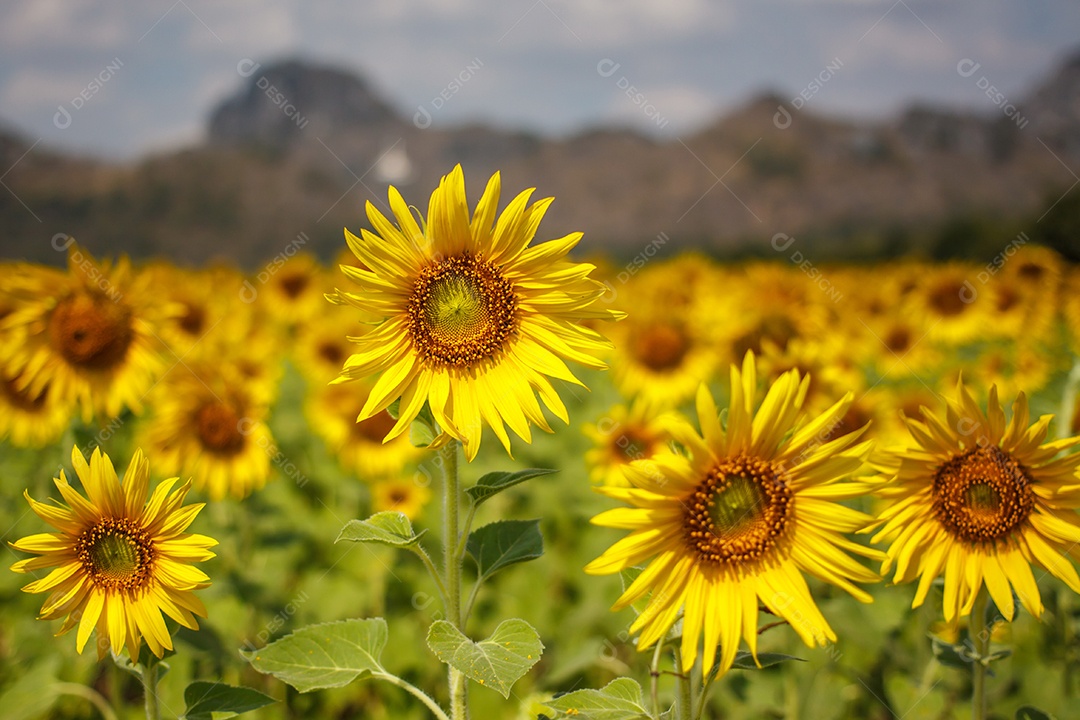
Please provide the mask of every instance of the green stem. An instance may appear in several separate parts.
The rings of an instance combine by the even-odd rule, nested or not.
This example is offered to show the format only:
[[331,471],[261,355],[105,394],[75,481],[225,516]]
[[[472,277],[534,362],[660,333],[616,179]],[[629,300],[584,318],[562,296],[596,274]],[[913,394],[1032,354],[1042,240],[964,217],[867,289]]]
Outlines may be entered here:
[[1057,438],[1062,439],[1069,437],[1072,433],[1072,422],[1075,411],[1077,390],[1080,385],[1080,358],[1074,360],[1073,364],[1064,386],[1058,418],[1057,431]]
[[677,681],[677,717],[681,720],[692,720],[693,707],[692,706],[692,700],[693,694],[691,684],[691,679],[688,674],[678,671],[680,667],[680,659],[677,649],[674,653],[674,662],[676,670],[675,674]]
[[463,624],[467,624],[469,618],[474,604],[481,586],[481,582],[479,580],[473,585],[462,611]]
[[[445,607],[446,620],[456,628],[462,631],[461,600],[461,563],[459,553],[459,515],[460,493],[458,474],[458,441],[454,440],[439,449],[443,473],[443,536]],[[448,675],[452,720],[466,720],[468,716],[465,677],[451,665]]]
[[700,696],[696,712],[694,716],[694,720],[701,720],[704,716],[705,710],[707,706],[711,689],[717,675],[715,671],[711,671],[704,676],[701,689]]
[[160,720],[160,716],[158,704],[157,686],[158,678],[158,665],[151,660],[140,675],[142,681],[144,692],[145,711],[147,720]]
[[416,697],[426,706],[430,709],[433,715],[441,720],[450,720],[443,709],[429,696],[420,689],[400,677],[384,672],[373,672],[371,676],[376,679],[384,680],[405,690]]
[[969,635],[974,647],[975,657],[972,663],[972,720],[985,720],[987,716],[986,679],[987,670],[986,659],[989,655],[990,637],[990,629],[986,623],[987,592],[984,588],[979,591],[969,618]]
[[420,558],[436,586],[439,593],[441,601],[445,609],[447,603],[447,592],[441,576],[435,566],[433,561],[426,551],[418,543],[410,546],[410,549]]
[[660,717],[659,694],[659,665],[664,644],[662,640],[657,642],[653,655],[650,667],[650,692],[654,717]]
[[104,719],[105,720],[118,720],[116,713],[108,702],[105,697],[92,688],[77,683],[59,682],[53,686],[58,694],[76,696],[85,699],[94,705]]

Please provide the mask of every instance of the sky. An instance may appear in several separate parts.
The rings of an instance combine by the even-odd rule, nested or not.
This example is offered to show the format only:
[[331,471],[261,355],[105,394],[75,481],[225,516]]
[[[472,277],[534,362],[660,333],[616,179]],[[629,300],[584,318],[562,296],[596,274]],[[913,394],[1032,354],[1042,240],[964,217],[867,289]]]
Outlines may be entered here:
[[356,71],[408,119],[424,108],[434,126],[448,127],[474,121],[562,136],[598,125],[617,124],[668,137],[692,132],[764,91],[773,90],[819,114],[882,118],[917,100],[943,106],[993,113],[997,102],[979,87],[981,77],[1014,102],[1066,57],[1080,49],[1080,3],[1075,0],[661,0],[383,0],[228,0],[5,0],[0,6],[0,124],[51,147],[121,161],[200,142],[211,109],[247,82],[241,71],[255,64],[295,57]]

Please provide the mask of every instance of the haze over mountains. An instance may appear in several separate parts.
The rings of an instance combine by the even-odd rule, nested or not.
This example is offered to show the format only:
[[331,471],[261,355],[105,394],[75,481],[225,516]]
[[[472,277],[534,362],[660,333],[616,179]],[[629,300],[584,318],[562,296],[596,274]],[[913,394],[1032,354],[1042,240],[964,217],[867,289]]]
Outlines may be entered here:
[[775,233],[801,236],[829,255],[860,256],[897,249],[887,245],[924,243],[927,232],[955,218],[977,217],[1010,222],[1041,217],[1076,181],[1080,168],[1080,56],[1077,52],[1022,98],[1000,97],[975,67],[957,68],[962,78],[987,92],[986,111],[978,114],[915,105],[887,122],[859,122],[814,115],[812,98],[799,109],[789,99],[767,94],[692,134],[661,141],[628,129],[600,128],[564,139],[487,126],[441,127],[438,100],[411,111],[390,106],[362,79],[343,70],[293,61],[251,68],[245,86],[211,112],[205,144],[123,165],[62,155],[13,132],[0,133],[0,160],[6,192],[0,192],[0,255],[53,263],[61,259],[50,242],[57,233],[68,233],[98,254],[126,252],[136,257],[159,255],[198,265],[218,256],[255,268],[304,232],[309,249],[328,259],[343,246],[342,227],[364,227],[363,200],[385,206],[387,184],[396,184],[408,201],[425,211],[428,193],[455,163],[463,164],[473,202],[494,170],[503,171],[504,205],[520,188],[537,187],[536,197],[556,197],[541,228],[541,240],[581,229],[587,237],[582,247],[630,257],[662,233],[671,248],[692,245],[723,254],[766,249]]

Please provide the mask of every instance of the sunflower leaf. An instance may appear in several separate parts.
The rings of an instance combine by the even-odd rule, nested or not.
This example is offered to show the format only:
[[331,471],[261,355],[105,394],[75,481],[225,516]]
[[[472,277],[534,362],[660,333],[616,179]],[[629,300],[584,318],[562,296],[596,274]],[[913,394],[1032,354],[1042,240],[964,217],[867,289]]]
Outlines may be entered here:
[[[806,662],[803,658],[779,653],[759,653],[757,657],[761,669],[773,666],[786,661],[793,661]],[[739,651],[736,656],[732,668],[754,670],[759,669],[755,662],[752,654],[746,651]]]
[[618,678],[601,689],[587,689],[571,692],[560,696],[547,703],[547,707],[558,713],[560,717],[586,718],[590,720],[637,720],[651,717],[644,706],[643,690],[637,682],[629,678]]
[[351,520],[344,526],[335,542],[347,541],[382,544],[397,547],[409,547],[416,544],[426,532],[415,533],[407,516],[403,513],[395,511],[383,511],[375,514],[365,520]]
[[539,527],[539,520],[508,520],[490,523],[471,532],[466,541],[466,551],[476,562],[479,574],[478,582],[482,582],[498,571],[510,565],[535,559],[543,555],[543,540]]
[[526,621],[516,618],[501,622],[491,637],[475,643],[447,621],[437,620],[430,626],[427,638],[428,646],[441,661],[462,672],[465,676],[482,685],[498,692],[508,699],[511,686],[531,668],[539,659],[544,647],[536,631]]
[[1056,720],[1055,716],[1032,706],[1026,705],[1017,709],[1015,716],[1015,720]]
[[493,496],[509,488],[533,478],[554,473],[558,470],[550,469],[531,468],[511,473],[502,471],[487,473],[479,479],[475,486],[468,488],[466,492],[475,506],[479,506]]
[[433,444],[437,436],[435,429],[426,422],[417,419],[410,424],[409,431],[409,438],[412,445],[418,448],[428,448]]
[[326,688],[345,686],[368,673],[384,672],[379,659],[387,641],[387,623],[381,618],[368,619],[354,619],[307,626],[260,649],[251,651],[240,650],[241,655],[259,672],[272,675],[302,692]]
[[973,654],[970,649],[962,645],[956,645],[945,642],[936,637],[932,637],[932,650],[934,655],[938,662],[945,666],[965,669],[969,668],[974,658]]
[[242,714],[276,702],[273,698],[251,688],[230,686],[222,683],[196,681],[188,685],[184,692],[186,708],[183,718],[187,720],[213,720],[213,712],[227,712]]

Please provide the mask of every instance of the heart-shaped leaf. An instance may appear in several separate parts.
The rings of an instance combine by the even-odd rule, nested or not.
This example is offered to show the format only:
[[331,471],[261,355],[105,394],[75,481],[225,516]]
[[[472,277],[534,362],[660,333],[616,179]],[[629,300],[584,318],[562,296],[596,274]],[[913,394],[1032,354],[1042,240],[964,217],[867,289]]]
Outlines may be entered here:
[[272,698],[251,688],[230,686],[226,684],[200,681],[190,683],[184,693],[186,710],[183,716],[186,720],[213,720],[213,712],[228,712],[240,714],[277,702]]
[[426,531],[414,533],[411,523],[405,514],[395,511],[383,511],[375,514],[365,520],[351,520],[344,526],[335,542],[347,541],[382,544],[397,547],[409,547],[418,542]]
[[348,620],[308,626],[282,638],[259,650],[241,653],[257,671],[274,676],[302,692],[331,687],[342,687],[369,672],[382,672],[380,657],[387,641],[387,624],[382,618]]
[[514,472],[494,472],[486,474],[479,479],[476,485],[467,489],[466,491],[474,505],[478,506],[491,497],[509,488],[533,478],[558,472],[557,470],[532,468]]
[[510,565],[538,558],[543,555],[543,539],[539,529],[539,520],[510,520],[491,523],[475,530],[468,537],[466,543],[466,551],[476,562],[479,573],[479,581],[483,581],[498,571]]
[[429,647],[441,661],[453,667],[475,682],[495,690],[508,699],[511,686],[531,668],[539,659],[544,647],[535,630],[522,619],[510,619],[501,623],[490,637],[477,643],[469,639],[450,623],[442,620],[435,621],[429,629],[427,640]]
[[587,689],[571,692],[558,697],[547,703],[548,707],[564,716],[581,717],[590,720],[637,720],[651,717],[644,706],[642,689],[637,682],[629,678],[618,678],[601,689]]

